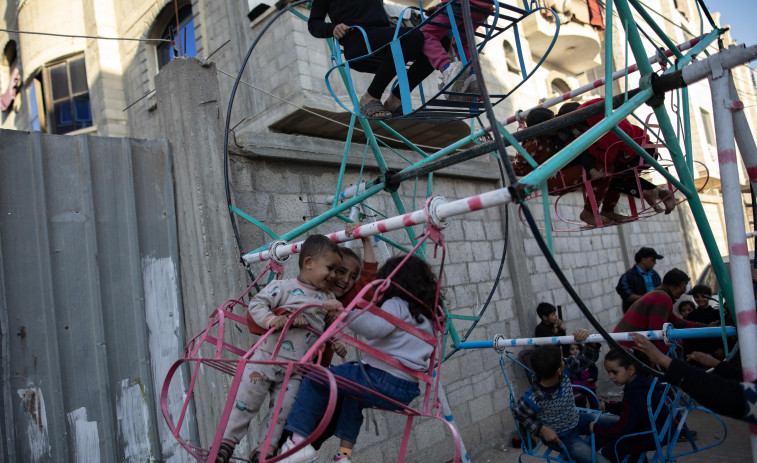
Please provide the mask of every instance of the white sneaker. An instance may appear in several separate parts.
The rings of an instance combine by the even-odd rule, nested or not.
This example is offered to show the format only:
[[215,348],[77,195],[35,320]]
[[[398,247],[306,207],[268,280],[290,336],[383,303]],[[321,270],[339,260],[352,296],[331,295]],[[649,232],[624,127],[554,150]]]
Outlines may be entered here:
[[[462,63],[458,61],[454,61],[443,71],[438,89],[441,90],[456,78],[462,69]],[[447,89],[447,91],[458,92],[462,91],[464,80],[462,77],[453,82]],[[458,95],[446,95],[447,99],[452,99]]]
[[[288,457],[278,461],[281,463],[309,463],[316,459],[317,453],[312,445],[307,445]],[[295,445],[289,437],[282,447],[282,454],[287,452],[295,446]]]

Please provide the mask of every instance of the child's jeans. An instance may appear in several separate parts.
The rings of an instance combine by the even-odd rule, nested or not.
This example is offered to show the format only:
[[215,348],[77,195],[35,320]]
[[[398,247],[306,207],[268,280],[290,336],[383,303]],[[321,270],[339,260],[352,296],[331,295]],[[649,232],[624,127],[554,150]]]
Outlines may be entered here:
[[[450,19],[446,12],[446,7],[444,11],[433,17],[432,21],[437,24],[428,23],[420,27],[424,37],[423,48],[423,53],[427,56],[429,61],[434,69],[440,70],[447,64],[451,62],[449,55],[441,43],[441,39],[450,32]],[[470,58],[468,43],[461,17],[456,17],[456,24],[458,28],[462,47],[466,56],[466,60]],[[471,17],[475,27],[475,23],[483,23],[490,14],[479,11],[475,9],[471,9]],[[448,0],[442,3],[448,3]]]
[[[579,422],[575,429],[561,433],[559,437],[572,459],[579,463],[592,463],[592,455],[593,453],[591,443],[586,443],[580,435],[589,435],[589,423],[595,419],[596,415],[587,413],[579,413]],[[599,453],[596,454],[596,463],[610,463],[610,461]],[[550,448],[556,450],[563,451],[562,446],[550,444]],[[605,419],[602,416],[600,420]]]
[[[655,449],[655,442],[654,438],[650,433],[625,437],[621,440],[614,438],[604,438],[601,436],[597,436],[595,448],[596,446],[599,457],[601,455],[611,462],[621,461],[625,456],[630,455],[629,461],[634,462],[638,460],[639,455]],[[605,425],[609,425],[617,423],[620,417],[616,415],[603,415],[600,421],[603,421]],[[662,443],[663,447],[667,443]]]
[[[329,369],[334,375],[376,391],[406,405],[420,394],[418,383],[399,378],[381,369],[356,362],[349,362]],[[329,401],[328,385],[322,379],[314,378],[311,374],[306,377],[301,386],[295,405],[288,418],[286,429],[302,436],[309,436],[316,428],[323,417]],[[350,442],[356,443],[363,419],[362,409],[372,407],[389,410],[400,409],[392,403],[373,394],[369,391],[339,389],[338,394],[343,400],[334,435]]]

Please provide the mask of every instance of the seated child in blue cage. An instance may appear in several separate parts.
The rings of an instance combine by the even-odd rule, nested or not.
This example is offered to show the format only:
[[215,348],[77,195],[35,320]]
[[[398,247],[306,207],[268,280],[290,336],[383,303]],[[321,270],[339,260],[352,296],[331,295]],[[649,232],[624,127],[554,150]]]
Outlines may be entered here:
[[[582,353],[563,359],[561,348],[556,345],[541,346],[534,350],[530,359],[536,378],[531,387],[518,401],[513,410],[514,417],[527,431],[540,435],[549,447],[563,453],[563,444],[572,459],[579,463],[592,463],[592,446],[581,439],[580,434],[589,434],[589,425],[593,420],[593,415],[579,412],[575,404],[573,390],[569,379],[570,371],[582,371],[598,360],[598,351],[592,344],[586,344]],[[576,342],[581,342],[589,336],[590,332],[585,329],[577,329],[573,335]],[[608,459],[597,453],[596,463],[609,463]]]
[[[616,416],[604,415],[599,422],[589,424],[595,435],[596,445],[602,455],[611,461],[622,461],[625,455],[631,455],[630,461],[637,461],[640,454],[655,448],[654,437],[649,433],[630,437],[620,438],[627,435],[652,430],[648,412],[647,397],[654,379],[637,367],[628,357],[613,349],[605,356],[604,365],[611,381],[618,386],[624,386],[622,402],[603,404],[604,410]],[[663,398],[663,388],[657,384],[652,394],[651,405],[655,410]],[[656,428],[660,430],[669,416],[664,406],[656,420]],[[632,354],[643,363],[647,365],[651,363],[646,354],[635,349]]]
[[[248,307],[248,316],[258,327],[282,329],[292,313],[304,306],[318,304],[298,314],[288,332],[276,360],[299,361],[319,336],[305,329],[308,325],[318,331],[324,331],[326,314],[322,306],[327,301],[335,298],[331,290],[337,269],[341,266],[342,258],[340,248],[328,238],[322,235],[311,235],[303,242],[299,257],[300,273],[296,279],[274,280],[253,297]],[[273,455],[288,415],[293,405],[302,380],[300,376],[292,375],[285,391],[281,391],[286,372],[284,367],[275,365],[247,363],[223,437],[216,461],[225,463],[229,461],[236,446],[244,436],[251,421],[269,394],[274,405],[279,394],[285,392],[285,398],[275,428],[269,449],[262,448],[271,421],[272,413],[270,409],[259,433],[258,447],[250,457],[251,461],[257,459],[257,455],[264,451],[269,455]],[[265,361],[271,359],[272,353],[279,339],[279,334],[273,334],[266,339],[252,355],[251,360]],[[346,355],[346,346],[340,341],[335,341],[335,351],[340,355]]]
[[[365,387],[366,392],[338,389],[338,397],[342,402],[334,435],[342,439],[334,461],[348,463],[363,421],[362,409],[373,407],[388,410],[400,410],[398,406],[366,391],[372,390],[403,404],[408,404],[420,394],[418,380],[411,375],[373,356],[366,354],[362,362],[349,362],[329,369],[334,376],[341,377]],[[429,265],[418,257],[410,256],[406,262],[400,266],[404,256],[390,258],[379,271],[376,278],[385,279],[397,268],[397,273],[392,277],[392,281],[419,299],[409,298],[406,293],[393,285],[389,287],[381,297],[379,304],[382,310],[412,325],[429,335],[433,335],[432,319],[437,287],[437,280]],[[407,368],[418,371],[426,371],[433,347],[424,341],[379,317],[367,312],[355,318],[359,312],[355,311],[348,316],[349,328],[364,338],[366,343],[401,362]],[[308,375],[303,382],[294,407],[289,416],[286,427],[294,435],[284,445],[282,451],[287,451],[313,433],[324,414],[329,401],[329,388],[315,377]],[[286,458],[282,459],[280,463],[301,463],[313,461],[316,457],[316,451],[310,444]],[[330,313],[338,314],[343,309],[335,302],[331,302],[326,306]]]

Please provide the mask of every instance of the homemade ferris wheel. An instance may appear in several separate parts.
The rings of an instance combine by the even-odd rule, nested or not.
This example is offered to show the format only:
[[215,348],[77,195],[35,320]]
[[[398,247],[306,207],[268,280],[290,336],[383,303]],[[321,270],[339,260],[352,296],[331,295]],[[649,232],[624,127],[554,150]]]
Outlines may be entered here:
[[[329,209],[302,225],[286,232],[275,232],[254,217],[254,211],[242,211],[232,203],[226,161],[227,196],[232,222],[239,243],[238,218],[249,221],[272,239],[255,250],[241,249],[243,263],[267,262],[275,267],[291,251],[296,252],[296,246],[283,246],[333,218],[348,222],[355,221],[362,210],[367,217],[379,215],[387,218],[360,226],[350,238],[340,231],[331,235],[333,241],[342,242],[364,236],[377,236],[384,245],[424,255],[425,240],[417,227],[427,221],[434,220],[441,231],[444,218],[511,202],[521,202],[523,219],[531,228],[547,259],[580,308],[600,333],[604,332],[567,281],[551,257],[552,226],[544,225],[545,241],[524,201],[541,194],[545,224],[551,223],[547,180],[603,135],[611,130],[645,162],[644,167],[653,169],[689,203],[727,300],[734,300],[731,285],[693,182],[693,160],[686,85],[712,75],[717,68],[728,78],[728,69],[757,58],[757,47],[731,49],[695,63],[694,59],[716,41],[724,31],[715,25],[701,0],[697,4],[702,25],[699,35],[680,45],[673,43],[656,23],[643,4],[634,0],[620,0],[606,5],[606,62],[611,63],[613,17],[617,15],[626,30],[627,43],[637,63],[613,74],[609,63],[604,78],[539,105],[547,108],[635,71],[641,72],[641,87],[613,97],[610,86],[606,86],[605,101],[537,126],[510,133],[503,126],[524,117],[527,111],[501,122],[494,118],[492,107],[517,91],[545,60],[559,34],[559,19],[553,11],[539,6],[536,1],[524,2],[522,8],[494,1],[494,11],[476,34],[471,20],[469,0],[454,0],[428,17],[416,7],[424,21],[432,21],[439,15],[447,15],[452,26],[451,33],[458,43],[461,31],[478,40],[471,42],[471,59],[467,60],[458,45],[458,53],[464,65],[459,74],[474,69],[482,94],[465,95],[465,101],[451,101],[446,98],[453,93],[446,87],[427,99],[420,88],[414,100],[409,92],[403,60],[397,59],[398,86],[403,97],[402,118],[430,121],[469,120],[471,134],[435,152],[414,144],[384,121],[373,121],[376,126],[410,151],[415,158],[404,158],[407,166],[398,172],[389,170],[386,153],[401,154],[376,134],[370,122],[359,115],[358,100],[351,74],[356,67],[356,60],[345,60],[337,43],[329,38],[332,66],[326,77],[327,86],[339,105],[351,113],[343,160]],[[490,153],[498,160],[506,188],[449,203],[433,196],[433,171]],[[521,145],[524,140],[549,130],[569,127],[578,121],[604,113],[604,119],[554,156],[538,166],[533,162],[534,171],[520,180],[514,177],[505,149],[509,145],[527,159],[533,160]],[[514,34],[522,81],[505,94],[487,94],[478,54],[495,37],[505,32]],[[668,164],[661,163],[615,126],[645,104],[652,105],[657,122],[657,140],[669,154]],[[519,27],[524,18],[536,13],[554,15],[557,26],[550,45],[536,65],[529,69],[525,65]],[[363,165],[357,178],[347,179],[347,154],[353,144],[352,133],[359,129],[366,135],[365,152],[371,154],[381,174],[373,179],[363,178]],[[451,339],[453,350],[472,332],[487,306],[488,299],[476,316],[453,315],[446,311],[444,334]],[[341,101],[334,92],[327,76],[339,74],[350,101]],[[283,13],[292,12],[307,21],[306,15],[294,8],[305,4],[304,0],[290,5],[275,15],[263,29],[262,36]],[[226,135],[237,85],[249,58],[259,40],[260,35],[249,49],[232,92],[227,117]],[[380,235],[394,229],[404,229],[410,246],[404,246]],[[674,122],[662,102],[666,92],[673,92],[678,103],[673,112]],[[393,208],[378,212],[374,201],[378,195],[388,195]],[[416,185],[409,201],[400,195],[397,188],[408,180]],[[218,449],[217,443],[208,451],[190,450],[199,459],[214,457]],[[194,351],[194,361],[221,369],[222,362],[204,361],[199,351]],[[646,56],[645,42],[659,51],[653,57]],[[642,37],[637,26],[644,23],[651,32]],[[425,195],[416,191],[424,179],[427,185]],[[396,53],[398,35],[388,46]],[[170,426],[178,438],[182,426]],[[746,160],[748,166],[757,164],[757,152],[754,159]],[[224,321],[214,318],[208,329]],[[436,407],[445,407],[443,393]],[[458,330],[461,324],[468,329],[462,336]],[[228,157],[228,138],[224,145],[224,155]],[[739,297],[729,307],[739,308]],[[481,122],[482,115],[488,117],[488,126]],[[216,343],[217,354],[225,346]],[[507,243],[506,238],[502,256],[504,262]],[[736,99],[727,91],[724,98]],[[244,357],[244,348],[235,354]],[[169,376],[163,392],[171,383]],[[164,408],[168,422],[172,420]]]

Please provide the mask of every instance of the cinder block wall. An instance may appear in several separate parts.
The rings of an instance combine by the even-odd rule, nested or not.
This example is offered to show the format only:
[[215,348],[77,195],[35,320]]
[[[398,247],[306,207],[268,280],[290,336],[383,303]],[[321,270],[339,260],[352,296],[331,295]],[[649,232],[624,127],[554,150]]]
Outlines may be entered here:
[[[276,134],[249,134],[236,139],[237,148],[231,159],[232,191],[237,205],[279,233],[292,229],[328,209],[327,198],[333,195],[343,148],[342,143]],[[653,246],[666,257],[657,264],[661,274],[675,266],[691,272],[687,263],[685,236],[677,212],[617,227],[554,234],[554,244],[556,259],[580,296],[605,328],[612,329],[621,315],[619,298],[614,290],[618,277],[633,263],[633,255],[639,246]],[[469,340],[488,340],[498,333],[511,337],[530,337],[537,322],[534,307],[543,300],[562,306],[568,329],[591,328],[547,264],[530,232],[519,218],[517,205],[508,205],[510,217],[507,256],[501,279],[488,309]],[[514,428],[508,407],[507,388],[498,364],[499,356],[491,350],[468,350],[455,354],[442,366],[441,380],[464,442],[469,450],[498,439],[508,439]],[[498,269],[505,236],[504,208],[494,208],[454,218],[444,234],[448,255],[443,279],[447,305],[453,314],[476,315],[487,297]],[[363,428],[356,450],[361,461],[374,462],[394,461],[401,442],[403,422],[401,417],[383,412],[369,414],[377,423]],[[450,441],[442,426],[433,420],[417,420],[409,446],[410,462],[448,461],[453,453]],[[499,180],[482,172],[494,172],[494,165],[487,161],[472,161],[479,176],[462,177],[439,173],[434,176],[433,192],[452,200],[499,188]],[[583,204],[581,196],[577,193],[562,197],[558,210],[564,218],[576,218]],[[264,234],[244,222],[240,226],[247,251],[252,250],[269,240]],[[384,212],[395,211],[389,195],[383,192],[372,198],[373,206]],[[345,223],[334,219],[316,228],[313,232],[328,233],[342,229]],[[516,394],[525,391],[524,375],[508,366],[508,375],[515,380]],[[399,190],[407,205],[411,203],[414,185],[407,182]],[[345,175],[345,184],[357,182],[359,167],[352,164]],[[387,237],[406,246],[409,240],[403,231],[387,233]],[[533,200],[530,205],[538,221],[541,215],[541,204]],[[297,273],[296,263],[286,263],[287,277]],[[362,178],[373,178],[378,172],[369,165]],[[423,193],[416,197],[415,209],[422,207]],[[438,265],[429,248],[426,255],[432,264]],[[426,192],[425,180],[417,185],[418,192]],[[456,322],[459,331],[464,332],[468,324]]]

